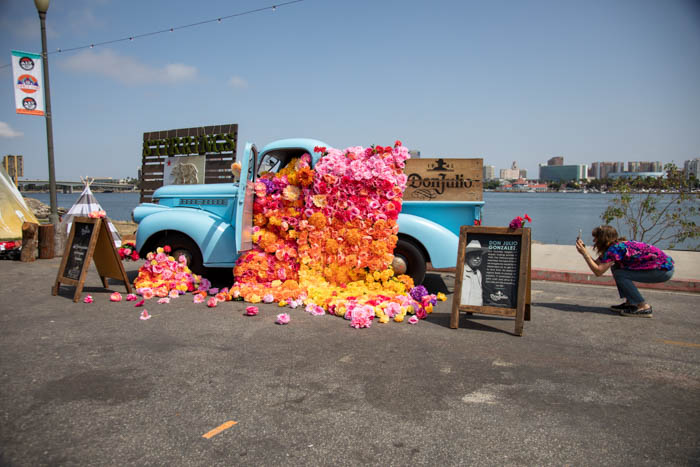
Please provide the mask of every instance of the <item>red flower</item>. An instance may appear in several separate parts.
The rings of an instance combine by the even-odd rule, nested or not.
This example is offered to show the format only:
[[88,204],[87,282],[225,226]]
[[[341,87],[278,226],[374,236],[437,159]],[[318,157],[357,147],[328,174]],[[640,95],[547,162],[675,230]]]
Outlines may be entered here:
[[172,250],[170,246],[169,245],[165,245],[163,248],[163,251],[166,253],[170,253]]
[[375,148],[375,152],[379,154],[381,154],[385,152],[384,148],[381,146],[376,146]]
[[475,219],[474,221],[474,225],[476,226],[480,226],[481,224],[481,220],[479,219]]
[[321,153],[325,153],[326,151],[326,147],[317,146],[315,147],[314,148],[314,152]]
[[402,146],[402,142],[400,140],[396,140],[394,144],[394,147]]
[[525,214],[524,217],[524,219],[528,221],[528,222],[532,222],[532,220],[529,215]]

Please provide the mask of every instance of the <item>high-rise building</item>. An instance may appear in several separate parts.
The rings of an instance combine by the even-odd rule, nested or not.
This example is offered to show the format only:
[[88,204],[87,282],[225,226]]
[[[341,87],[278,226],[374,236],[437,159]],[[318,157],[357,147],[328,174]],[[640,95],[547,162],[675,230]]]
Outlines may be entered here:
[[527,179],[527,169],[519,169],[519,178],[523,179]]
[[556,166],[539,164],[539,180],[548,182],[553,181],[558,181],[563,182],[585,180],[587,177],[587,165],[583,164],[575,165],[566,165]]
[[492,180],[496,178],[496,167],[492,165],[484,165],[483,168],[483,180],[486,181]]
[[550,158],[547,163],[548,166],[562,166],[564,162],[564,158],[560,156],[557,156]]
[[615,172],[623,172],[624,168],[624,162],[593,162],[591,166],[591,174],[588,174],[593,178],[602,179],[609,178],[608,174]]
[[628,161],[628,172],[661,172],[663,168],[661,162],[657,161],[652,162],[634,161]]
[[687,179],[693,174],[696,178],[700,178],[699,172],[700,170],[700,158],[695,158],[691,160],[685,161],[684,166],[684,172]]
[[520,178],[520,171],[515,160],[512,164],[510,169],[500,169],[500,178],[507,180],[515,180]]
[[411,158],[419,159],[421,156],[420,150],[409,150],[409,154]]

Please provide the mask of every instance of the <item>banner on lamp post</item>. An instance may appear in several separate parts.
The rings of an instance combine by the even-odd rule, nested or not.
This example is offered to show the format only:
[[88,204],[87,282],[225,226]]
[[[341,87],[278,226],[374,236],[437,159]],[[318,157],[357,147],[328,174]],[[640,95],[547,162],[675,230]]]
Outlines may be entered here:
[[41,55],[39,54],[17,51],[12,50],[12,57],[13,77],[16,107],[16,113],[23,114],[44,116],[45,110],[43,84],[43,75]]

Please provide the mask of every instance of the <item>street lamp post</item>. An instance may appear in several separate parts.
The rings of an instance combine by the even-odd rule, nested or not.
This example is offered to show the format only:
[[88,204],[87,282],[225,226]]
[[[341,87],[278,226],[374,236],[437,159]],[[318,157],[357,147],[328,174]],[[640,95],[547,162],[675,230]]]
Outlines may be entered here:
[[53,139],[49,77],[49,72],[47,52],[46,27],[45,23],[46,13],[49,6],[50,0],[34,0],[40,19],[41,27],[42,51],[43,74],[45,90],[45,115],[47,139],[49,180],[50,200],[50,214],[49,220],[57,229],[58,220],[57,201],[54,158]]

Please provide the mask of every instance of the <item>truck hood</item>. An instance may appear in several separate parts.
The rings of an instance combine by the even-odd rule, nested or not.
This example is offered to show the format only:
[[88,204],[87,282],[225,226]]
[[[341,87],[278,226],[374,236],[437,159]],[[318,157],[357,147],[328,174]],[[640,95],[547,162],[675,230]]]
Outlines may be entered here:
[[153,194],[153,199],[158,199],[178,197],[195,197],[199,198],[213,196],[237,196],[239,184],[235,183],[205,184],[189,185],[168,185],[158,188]]

